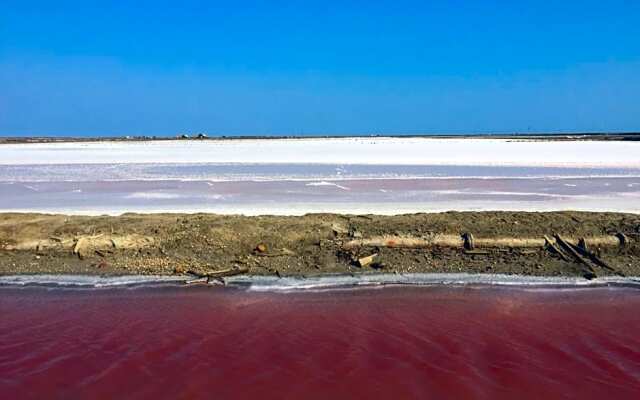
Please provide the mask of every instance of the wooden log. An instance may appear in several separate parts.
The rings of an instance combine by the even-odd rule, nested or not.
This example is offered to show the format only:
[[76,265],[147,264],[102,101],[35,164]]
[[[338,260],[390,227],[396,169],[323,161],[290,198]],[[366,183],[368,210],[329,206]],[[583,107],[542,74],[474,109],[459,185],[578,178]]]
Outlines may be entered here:
[[208,278],[204,277],[198,277],[198,278],[186,280],[184,283],[188,285],[195,284],[205,284],[209,282]]
[[152,237],[134,234],[119,236],[109,236],[102,234],[91,236],[87,235],[75,237],[68,237],[64,238],[58,237],[49,237],[45,239],[32,239],[19,241],[12,244],[0,245],[0,250],[7,250],[11,251],[18,250],[36,251],[59,250],[71,250],[73,254],[86,253],[95,249],[102,250],[108,250],[114,247],[121,249],[138,249],[151,247],[154,243],[154,238]]
[[463,247],[463,239],[458,235],[434,235],[427,238],[422,238],[403,236],[380,236],[368,238],[356,239],[350,241],[343,244],[342,250],[352,250],[364,247],[377,247],[400,248],[428,248],[436,246],[449,247]]
[[629,238],[624,234],[620,232],[615,235],[616,237],[619,241],[620,246],[623,247],[627,246],[629,243]]
[[[343,243],[342,248],[344,251],[354,250],[365,247],[408,248],[420,249],[421,248],[444,247],[464,248],[465,242],[462,236],[445,234],[437,234],[426,237],[398,236],[385,235],[367,238],[355,239]],[[544,248],[547,244],[551,242],[543,237],[526,237],[522,238],[512,237],[502,237],[480,238],[473,237],[473,248]],[[618,238],[614,236],[599,236],[597,237],[585,238],[592,244],[604,247],[609,246],[619,246],[620,242]]]
[[554,236],[558,244],[577,261],[581,263],[590,267],[590,263],[584,258],[575,250],[573,245],[562,238],[559,234],[555,234]]
[[249,268],[247,267],[239,267],[237,268],[231,268],[223,270],[208,272],[202,273],[204,272],[194,271],[192,270],[186,271],[190,274],[196,276],[200,278],[206,278],[209,280],[214,279],[218,279],[230,276],[240,275],[248,272]]
[[544,238],[546,243],[547,249],[551,249],[554,253],[558,255],[563,261],[570,262],[570,261],[564,253],[552,240],[552,239],[545,235]]
[[586,252],[588,252],[588,247],[585,238],[580,238],[578,242],[577,248],[578,247]]
[[612,267],[606,263],[594,254],[586,249],[586,246],[574,246],[570,243],[567,244],[574,247],[575,250],[583,256],[589,259],[593,263],[603,268],[613,272],[618,275],[624,277],[625,274]]
[[378,255],[378,253],[376,253],[365,257],[359,258],[357,261],[358,266],[362,268],[366,267],[372,264],[375,260]]
[[475,238],[475,247],[500,247],[523,248],[540,248],[544,247],[545,243],[544,239],[535,237],[533,238],[525,238],[503,237],[498,237],[494,238]]
[[282,251],[281,252],[273,253],[256,253],[253,255],[260,257],[277,257],[292,256],[296,256],[296,253],[290,250],[286,249],[282,249]]
[[474,241],[474,237],[471,232],[467,232],[462,234],[462,237],[464,241],[464,248],[469,251],[474,249],[475,245]]
[[589,279],[593,279],[597,276],[590,262],[583,257],[574,249],[572,245],[563,239],[559,234],[555,234],[554,236],[558,244],[566,251],[579,263],[585,266],[586,270],[587,271],[583,271],[585,278]]

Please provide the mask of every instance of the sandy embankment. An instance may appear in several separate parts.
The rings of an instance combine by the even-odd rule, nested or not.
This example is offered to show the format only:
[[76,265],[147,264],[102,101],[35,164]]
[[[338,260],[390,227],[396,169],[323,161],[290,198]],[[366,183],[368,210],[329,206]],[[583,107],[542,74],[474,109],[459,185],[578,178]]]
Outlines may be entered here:
[[[96,217],[32,214],[0,214],[0,274],[40,273],[121,275],[126,274],[184,274],[190,271],[204,274],[236,269],[255,275],[299,276],[304,275],[369,273],[446,272],[499,273],[541,276],[585,276],[591,271],[597,276],[621,274],[640,277],[640,216],[635,214],[566,212],[544,213],[500,212],[449,212],[445,213],[401,215],[396,216],[316,214],[295,217],[271,216],[226,216],[210,214],[127,214],[116,217]],[[580,239],[585,238],[587,252],[576,257],[571,249],[563,249],[554,233],[576,248]],[[471,233],[472,243],[465,237],[464,233]],[[545,234],[551,243],[546,243]]]

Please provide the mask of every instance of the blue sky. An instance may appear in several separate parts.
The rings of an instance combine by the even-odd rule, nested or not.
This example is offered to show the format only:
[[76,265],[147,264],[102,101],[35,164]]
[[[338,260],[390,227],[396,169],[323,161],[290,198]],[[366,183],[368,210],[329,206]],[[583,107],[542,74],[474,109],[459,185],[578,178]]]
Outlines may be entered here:
[[640,1],[565,1],[561,2],[509,1],[334,1],[251,1],[239,2],[191,1],[107,1],[0,1],[0,135],[172,135],[178,132],[208,132],[212,134],[357,134],[620,131],[640,131]]

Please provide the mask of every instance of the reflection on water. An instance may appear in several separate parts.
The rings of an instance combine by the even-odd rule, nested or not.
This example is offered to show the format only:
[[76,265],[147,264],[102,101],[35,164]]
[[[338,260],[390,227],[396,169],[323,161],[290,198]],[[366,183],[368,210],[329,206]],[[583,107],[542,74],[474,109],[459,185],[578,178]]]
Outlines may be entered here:
[[604,178],[566,178],[558,179],[536,178],[495,178],[487,179],[465,178],[369,179],[315,180],[223,181],[126,181],[0,182],[0,210],[29,211],[116,213],[131,211],[147,212],[158,211],[206,211],[222,213],[246,213],[302,214],[310,212],[339,212],[390,213],[453,210],[551,210],[566,209],[603,211],[612,210],[632,212],[640,212],[640,177],[608,177]]
[[583,168],[466,166],[267,164],[81,164],[77,165],[0,165],[0,211],[31,211],[81,213],[161,212],[166,211],[260,214],[302,214],[312,212],[379,213],[384,214],[455,210],[579,210],[640,212],[640,170],[632,168]]
[[249,292],[237,289],[188,287],[93,289],[0,288],[0,397],[63,398],[248,398],[448,398],[509,399],[599,398],[634,399],[640,392],[640,313],[640,290],[628,288],[544,289],[431,286],[426,288],[405,287],[335,291],[330,293],[301,292],[285,293]]
[[18,181],[23,182],[46,181],[161,180],[231,180],[354,179],[381,178],[472,178],[575,177],[640,177],[640,169],[636,168],[546,167],[489,166],[453,165],[371,165],[303,164],[290,163],[276,164],[226,163],[202,163],[186,164],[164,163],[132,164],[84,164],[0,165],[0,181]]

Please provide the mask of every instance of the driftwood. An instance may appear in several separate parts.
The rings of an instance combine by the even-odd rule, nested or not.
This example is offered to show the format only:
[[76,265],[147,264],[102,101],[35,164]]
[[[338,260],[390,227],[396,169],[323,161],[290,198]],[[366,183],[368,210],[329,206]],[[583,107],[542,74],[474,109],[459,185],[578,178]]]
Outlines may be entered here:
[[[342,249],[347,251],[367,247],[408,248],[421,248],[444,247],[465,248],[465,241],[462,236],[458,235],[442,234],[436,234],[422,238],[409,236],[379,236],[368,238],[356,239],[343,243]],[[523,238],[507,237],[494,237],[490,238],[473,238],[473,248],[498,248],[502,247],[517,248],[544,248],[547,244],[548,240],[543,237],[528,237]],[[619,246],[621,242],[616,236],[606,236],[604,235],[585,238],[588,243],[599,246]]]
[[188,280],[187,280],[183,283],[188,284],[207,284],[209,281],[209,279],[205,277],[201,278],[196,278]]
[[469,251],[474,250],[475,244],[474,237],[471,232],[467,232],[462,235],[462,239],[464,240],[464,244],[463,245],[465,249]]
[[273,253],[261,253],[257,252],[253,254],[256,256],[261,257],[279,257],[292,256],[296,256],[296,253],[290,250],[286,249],[282,249],[282,251]]
[[584,238],[580,238],[578,242],[578,243],[577,247],[586,252],[588,252],[588,247],[586,242]]
[[[583,238],[564,238],[558,234],[554,235],[555,240],[545,235],[539,238],[535,237],[514,238],[510,237],[475,238],[472,234],[466,233],[462,235],[436,234],[424,237],[400,236],[378,236],[367,238],[353,239],[342,244],[342,250],[349,251],[358,250],[365,247],[424,249],[439,247],[463,248],[465,254],[472,255],[488,254],[487,248],[495,251],[508,251],[507,249],[519,248],[529,252],[537,248],[545,248],[553,252],[566,262],[576,262],[582,266],[584,278],[591,279],[596,277],[594,266],[605,268],[623,277],[623,274],[611,267],[588,250],[587,244],[600,247],[613,247],[628,244],[628,237],[619,235],[606,235]],[[368,256],[357,261],[358,265],[370,265],[373,261],[372,256]],[[571,241],[579,242],[579,246],[574,245]]]
[[[249,269],[248,267],[241,267],[237,268],[232,268],[223,270],[208,272],[203,272],[190,270],[186,273],[196,276],[198,279],[206,279],[207,283],[213,280],[220,280],[225,277],[239,275],[247,273]],[[192,280],[191,282],[187,281],[187,283],[196,283],[196,280]]]
[[544,237],[546,242],[546,247],[551,250],[560,257],[563,261],[570,262],[570,261],[561,249],[554,243],[552,239],[545,235]]
[[623,233],[620,232],[615,235],[619,240],[621,246],[624,247],[629,244],[629,238]]
[[558,233],[554,235],[557,243],[579,263],[586,267],[586,271],[583,271],[586,279],[592,279],[596,277],[596,273],[591,264],[588,260],[582,257],[574,247],[574,246],[562,238]]
[[363,268],[372,264],[375,260],[378,255],[377,253],[374,254],[360,258],[356,261],[359,267]]
[[625,274],[612,267],[602,260],[592,252],[588,251],[587,246],[580,246],[580,243],[578,246],[574,246],[570,243],[567,243],[571,246],[579,253],[583,256],[590,260],[591,262],[600,267],[611,271],[620,276],[625,276]]
[[588,250],[585,238],[580,238],[577,245],[575,245],[568,240],[557,234],[553,236],[561,247],[556,246],[546,235],[545,237],[548,241],[548,246],[554,250],[558,254],[566,261],[569,261],[564,254],[561,249],[563,249],[577,262],[587,267],[587,271],[589,275],[595,277],[595,272],[592,266],[593,265],[606,269],[620,276],[625,276],[625,274],[612,267],[605,262],[592,252]]
[[155,241],[154,237],[135,234],[117,235],[100,234],[96,235],[83,235],[63,237],[51,237],[39,240],[23,240],[10,244],[0,245],[0,250],[7,251],[30,251],[34,250],[38,251],[53,250],[71,250],[73,254],[83,256],[95,250],[130,249],[135,249],[148,248],[154,245]]
[[558,244],[577,261],[581,263],[590,267],[590,263],[579,254],[574,248],[571,244],[564,239],[559,234],[555,234],[554,236]]

